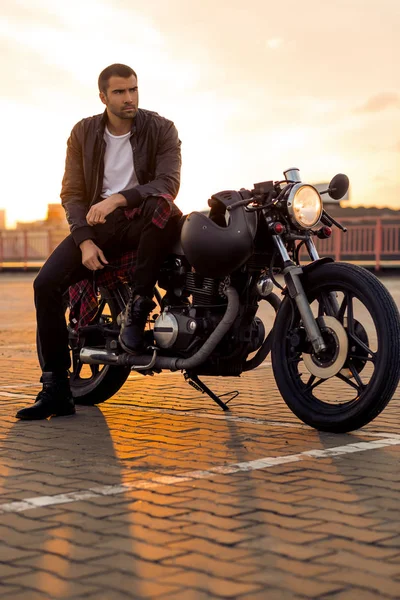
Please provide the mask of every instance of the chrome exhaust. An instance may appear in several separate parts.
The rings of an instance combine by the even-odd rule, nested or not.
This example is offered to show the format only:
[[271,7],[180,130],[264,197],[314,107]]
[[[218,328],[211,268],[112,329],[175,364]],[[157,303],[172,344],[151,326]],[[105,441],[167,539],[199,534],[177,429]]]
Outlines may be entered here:
[[235,321],[239,308],[239,299],[237,291],[229,285],[225,292],[228,299],[228,304],[227,309],[222,319],[212,334],[207,339],[203,345],[192,357],[185,359],[177,357],[169,357],[157,356],[157,349],[153,349],[153,355],[149,362],[149,355],[140,355],[138,356],[127,353],[117,354],[100,349],[87,347],[82,348],[80,352],[80,361],[85,364],[100,364],[114,366],[124,366],[136,370],[145,370],[153,368],[157,369],[174,371],[179,370],[192,369],[200,365],[207,359]]

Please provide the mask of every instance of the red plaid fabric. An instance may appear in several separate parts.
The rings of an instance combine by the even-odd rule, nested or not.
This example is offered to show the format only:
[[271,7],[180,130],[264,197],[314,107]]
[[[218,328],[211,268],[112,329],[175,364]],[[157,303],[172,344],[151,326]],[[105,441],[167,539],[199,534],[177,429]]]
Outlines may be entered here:
[[[132,251],[122,255],[117,259],[113,261],[105,268],[101,270],[93,272],[93,278],[80,281],[69,288],[69,299],[70,313],[69,317],[70,325],[76,330],[88,324],[95,318],[98,308],[98,300],[96,292],[98,286],[105,287],[110,290],[114,289],[120,282],[131,283],[136,264],[136,252]],[[178,208],[173,202],[172,196],[164,195],[159,198],[157,206],[152,219],[153,224],[162,229],[164,228],[170,217],[181,213]],[[132,209],[126,209],[124,212],[126,217],[130,220],[135,218],[141,214],[142,206]]]
[[[181,213],[178,207],[174,204],[172,196],[165,194],[159,196],[159,200],[156,208],[154,212],[152,221],[154,225],[162,229],[164,228],[170,217],[172,217]],[[139,208],[127,209],[124,212],[125,216],[130,220],[141,214],[142,209],[144,202]]]
[[97,288],[101,286],[113,291],[119,283],[131,283],[136,263],[136,252],[132,251],[122,255],[110,263],[103,269],[98,271],[94,271],[91,279],[82,280],[75,284],[69,288],[69,304],[70,308],[69,321],[73,329],[77,330],[81,327],[88,325],[96,316],[98,308]]

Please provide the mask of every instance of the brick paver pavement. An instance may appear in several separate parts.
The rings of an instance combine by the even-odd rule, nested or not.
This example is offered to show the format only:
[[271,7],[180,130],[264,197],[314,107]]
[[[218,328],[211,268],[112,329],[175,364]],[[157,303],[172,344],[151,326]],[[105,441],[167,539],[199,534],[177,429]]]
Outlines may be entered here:
[[[34,341],[35,329],[31,290],[32,274],[0,274],[0,476],[0,598],[32,600],[59,598],[201,600],[210,598],[267,599],[324,598],[332,600],[400,598],[400,456],[399,391],[381,416],[362,430],[346,435],[322,434],[303,425],[287,408],[276,389],[268,361],[256,371],[234,379],[204,379],[218,391],[240,390],[228,415],[185,383],[181,374],[167,373],[151,378],[133,374],[118,395],[99,407],[78,407],[76,416],[37,422],[19,422],[13,417],[17,409],[31,402],[39,389]],[[396,278],[388,283],[397,301],[400,297],[400,282]]]

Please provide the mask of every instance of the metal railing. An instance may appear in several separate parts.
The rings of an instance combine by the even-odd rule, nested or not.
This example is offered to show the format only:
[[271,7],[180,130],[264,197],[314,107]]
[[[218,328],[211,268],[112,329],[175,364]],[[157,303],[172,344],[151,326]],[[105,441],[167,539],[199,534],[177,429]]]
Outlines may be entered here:
[[26,269],[30,267],[40,267],[58,244],[66,237],[68,231],[56,229],[47,229],[35,230],[0,230],[0,269],[7,267],[20,267]]
[[[337,261],[349,261],[361,264],[368,264],[378,270],[383,266],[400,266],[400,219],[396,221],[381,217],[375,218],[371,217],[359,218],[352,217],[340,220],[347,227],[348,232],[344,233],[334,227],[331,238],[323,240],[316,239],[316,245],[321,256],[330,256]],[[14,266],[26,269],[30,267],[40,267],[54,249],[66,235],[67,231],[56,229],[45,229],[41,230],[0,230],[0,269]]]
[[349,261],[374,266],[375,270],[379,270],[383,265],[394,266],[400,266],[400,219],[396,221],[380,217],[376,218],[366,217],[358,219],[353,217],[339,221],[348,228],[347,234],[334,227],[331,238],[323,240],[318,239],[316,244],[320,254],[324,256],[330,256],[337,261]]

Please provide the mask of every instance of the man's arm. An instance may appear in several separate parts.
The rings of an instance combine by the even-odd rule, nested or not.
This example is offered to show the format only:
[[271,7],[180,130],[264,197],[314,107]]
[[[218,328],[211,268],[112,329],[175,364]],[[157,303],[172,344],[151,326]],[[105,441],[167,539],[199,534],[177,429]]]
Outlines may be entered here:
[[83,168],[82,151],[82,146],[80,138],[82,123],[78,123],[73,129],[67,143],[67,151],[65,169],[62,185],[61,197],[73,239],[82,252],[82,264],[90,270],[96,270],[104,268],[104,265],[108,263],[102,251],[94,242],[95,236],[94,230],[88,223],[86,219],[88,204]]
[[64,176],[62,182],[61,198],[63,207],[64,207],[72,236],[77,246],[83,241],[89,239],[95,239],[95,234],[93,228],[89,226],[86,220],[86,216],[88,209],[88,201],[83,168],[82,147],[81,136],[82,138],[82,121],[73,128],[67,143],[67,150]]
[[155,159],[155,168],[154,179],[147,183],[128,190],[121,191],[119,195],[124,196],[128,208],[134,208],[139,206],[143,200],[150,196],[169,195],[175,198],[178,193],[180,185],[181,155],[180,145],[181,146],[176,127],[171,121],[165,121],[160,137]]

